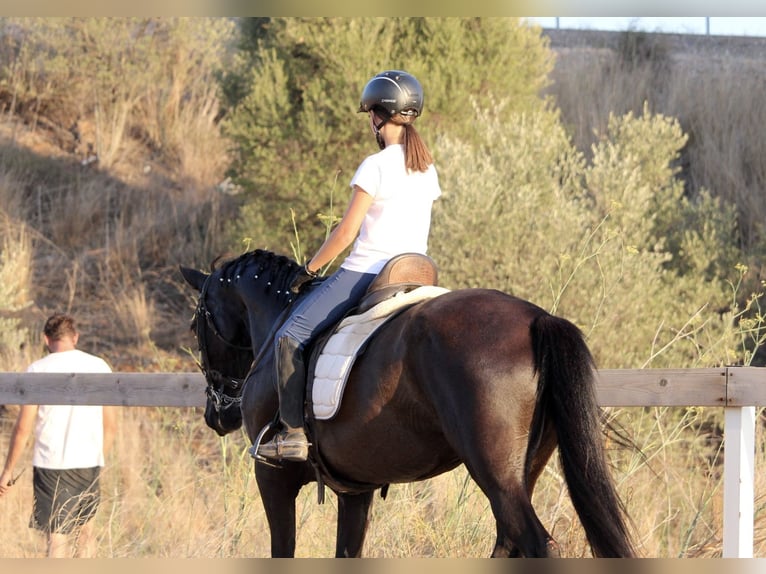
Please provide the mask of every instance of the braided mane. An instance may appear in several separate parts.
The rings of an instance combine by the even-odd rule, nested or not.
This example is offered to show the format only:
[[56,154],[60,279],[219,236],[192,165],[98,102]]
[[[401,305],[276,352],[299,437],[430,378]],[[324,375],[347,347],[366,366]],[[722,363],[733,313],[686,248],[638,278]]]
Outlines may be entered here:
[[212,267],[217,265],[221,280],[234,283],[242,279],[255,280],[257,285],[263,285],[267,291],[273,291],[277,294],[288,292],[290,283],[300,266],[290,258],[265,250],[258,249],[243,254],[233,259],[224,262],[218,265],[219,261],[214,261]]

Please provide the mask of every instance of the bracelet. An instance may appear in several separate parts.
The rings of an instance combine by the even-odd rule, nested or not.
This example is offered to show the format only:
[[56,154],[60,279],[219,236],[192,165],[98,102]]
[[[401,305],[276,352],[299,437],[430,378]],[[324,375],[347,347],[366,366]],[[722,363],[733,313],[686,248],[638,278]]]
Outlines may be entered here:
[[304,265],[304,267],[306,274],[313,278],[319,277],[318,276],[318,272],[312,271],[308,268],[308,264],[306,265]]

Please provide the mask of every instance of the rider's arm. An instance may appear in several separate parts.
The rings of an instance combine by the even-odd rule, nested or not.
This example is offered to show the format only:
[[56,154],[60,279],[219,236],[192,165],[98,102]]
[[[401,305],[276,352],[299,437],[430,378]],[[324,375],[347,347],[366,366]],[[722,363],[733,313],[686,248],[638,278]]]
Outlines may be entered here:
[[317,272],[324,266],[332,261],[346,249],[355,239],[370,205],[372,204],[373,197],[361,188],[355,185],[353,189],[353,194],[348,207],[343,217],[339,223],[332,231],[323,244],[306,266],[311,271]]

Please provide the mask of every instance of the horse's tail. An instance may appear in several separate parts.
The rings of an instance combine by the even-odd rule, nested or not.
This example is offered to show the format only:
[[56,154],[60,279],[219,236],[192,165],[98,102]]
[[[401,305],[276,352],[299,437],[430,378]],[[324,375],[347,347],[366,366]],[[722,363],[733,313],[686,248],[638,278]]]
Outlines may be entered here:
[[626,523],[627,515],[610,476],[603,446],[602,412],[597,403],[594,386],[595,372],[594,361],[581,332],[575,325],[565,319],[544,313],[534,319],[530,327],[536,371],[539,376],[536,406],[530,433],[526,464],[528,473],[537,446],[541,441],[545,425],[552,424],[556,431],[560,459],[570,496],[594,555],[598,557],[631,557],[636,555]]

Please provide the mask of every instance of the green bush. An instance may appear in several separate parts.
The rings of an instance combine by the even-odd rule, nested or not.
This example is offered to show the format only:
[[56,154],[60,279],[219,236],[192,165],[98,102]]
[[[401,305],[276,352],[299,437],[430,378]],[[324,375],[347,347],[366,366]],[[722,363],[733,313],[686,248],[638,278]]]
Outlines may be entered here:
[[735,347],[729,281],[736,276],[736,252],[730,248],[733,214],[710,199],[694,203],[686,200],[673,166],[685,139],[676,121],[654,115],[612,117],[607,137],[594,146],[592,160],[586,162],[567,137],[554,110],[516,115],[510,122],[502,122],[497,111],[476,110],[475,125],[485,139],[484,145],[474,147],[448,137],[440,142],[440,174],[445,191],[435,210],[430,252],[442,268],[443,283],[450,287],[493,287],[516,294],[575,321],[587,333],[600,365],[605,368],[710,366],[731,360],[728,351]]

